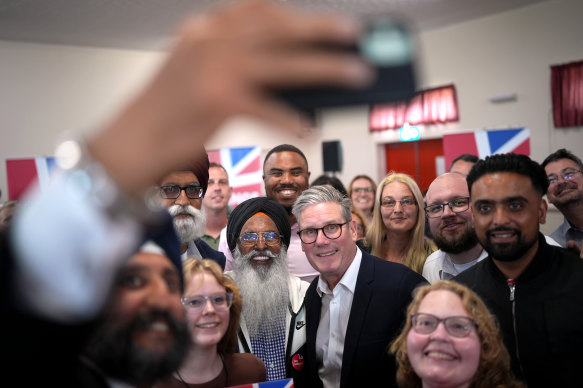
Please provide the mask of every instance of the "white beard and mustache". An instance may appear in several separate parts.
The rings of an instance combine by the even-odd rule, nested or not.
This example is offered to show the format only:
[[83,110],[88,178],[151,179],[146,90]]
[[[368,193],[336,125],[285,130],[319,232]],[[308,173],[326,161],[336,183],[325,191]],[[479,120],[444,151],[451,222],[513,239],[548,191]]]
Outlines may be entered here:
[[[277,255],[266,249],[265,251],[253,250],[243,256],[238,246],[233,251],[234,263],[234,277],[242,296],[243,303],[242,312],[249,334],[254,337],[262,333],[270,333],[280,329],[285,320],[285,316],[289,303],[289,290],[288,286],[289,274],[285,260],[288,247],[282,245],[280,253]],[[272,264],[252,266],[251,258],[259,253],[263,255],[274,258]]]
[[[173,218],[173,225],[181,243],[184,244],[197,239],[204,235],[206,221],[205,216],[200,210],[191,205],[182,206],[182,205],[175,204],[168,208],[168,210]],[[180,214],[187,214],[191,216],[186,218],[176,218]]]

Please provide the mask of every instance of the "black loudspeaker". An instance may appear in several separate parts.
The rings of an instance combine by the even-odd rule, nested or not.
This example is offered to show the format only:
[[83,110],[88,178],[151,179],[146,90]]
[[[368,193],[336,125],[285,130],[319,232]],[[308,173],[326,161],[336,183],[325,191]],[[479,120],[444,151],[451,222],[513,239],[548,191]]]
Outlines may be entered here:
[[325,142],[322,142],[323,168],[323,172],[340,172],[342,169],[342,150],[340,141],[329,141]]

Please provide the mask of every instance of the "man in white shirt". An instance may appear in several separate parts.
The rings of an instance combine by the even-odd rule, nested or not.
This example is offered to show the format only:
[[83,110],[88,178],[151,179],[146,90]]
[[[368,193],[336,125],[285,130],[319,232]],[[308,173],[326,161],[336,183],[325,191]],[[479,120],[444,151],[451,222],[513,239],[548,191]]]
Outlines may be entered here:
[[299,224],[302,247],[309,261],[320,274],[311,284],[306,294],[307,348],[305,360],[306,386],[315,387],[396,386],[394,358],[388,354],[387,349],[391,340],[399,331],[415,287],[426,282],[421,276],[403,265],[382,260],[360,250],[356,244],[357,237],[356,226],[351,217],[351,201],[333,188],[325,186],[314,186],[301,194],[296,201],[292,210]]
[[542,164],[550,183],[546,194],[549,201],[559,209],[564,216],[564,222],[552,233],[550,237],[557,241],[559,245],[579,251],[582,247],[583,239],[583,164],[581,159],[566,149],[559,149],[547,157]]
[[439,249],[428,256],[423,268],[423,276],[431,283],[440,280],[449,280],[463,271],[486,257],[487,253],[480,244],[475,233],[470,205],[469,192],[465,176],[458,173],[446,173],[437,177],[430,185],[425,197],[425,208],[432,237],[434,242]]
[[228,205],[232,192],[227,172],[221,164],[211,162],[209,165],[209,174],[207,192],[202,201],[205,218],[205,227],[204,234],[201,238],[214,250],[218,250],[221,230],[226,227],[228,221],[229,209]]

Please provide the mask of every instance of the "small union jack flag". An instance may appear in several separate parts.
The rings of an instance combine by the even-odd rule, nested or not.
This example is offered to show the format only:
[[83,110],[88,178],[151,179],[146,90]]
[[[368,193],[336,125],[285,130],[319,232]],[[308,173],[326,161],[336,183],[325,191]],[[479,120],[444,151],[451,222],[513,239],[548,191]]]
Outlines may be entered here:
[[526,128],[520,128],[516,129],[488,130],[480,130],[469,132],[450,134],[443,135],[443,149],[445,166],[449,166],[454,159],[458,156],[465,153],[475,155],[482,159],[492,154],[511,153],[530,155],[530,130]]
[[225,148],[214,150],[207,150],[210,162],[220,163],[226,169],[229,179],[229,184],[233,189],[229,205],[234,208],[238,204],[250,198],[261,196],[263,195],[263,186],[261,156],[261,149],[257,146],[251,147]]

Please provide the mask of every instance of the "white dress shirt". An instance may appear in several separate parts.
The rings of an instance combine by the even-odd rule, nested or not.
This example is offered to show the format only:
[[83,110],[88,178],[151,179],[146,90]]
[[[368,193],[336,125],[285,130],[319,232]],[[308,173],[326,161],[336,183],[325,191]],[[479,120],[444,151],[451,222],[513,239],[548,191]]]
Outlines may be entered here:
[[357,248],[355,257],[342,278],[332,291],[320,276],[316,290],[322,299],[321,315],[316,338],[316,353],[319,367],[318,374],[325,388],[336,388],[340,386],[343,353],[346,333],[353,299],[357,279],[363,253]]

